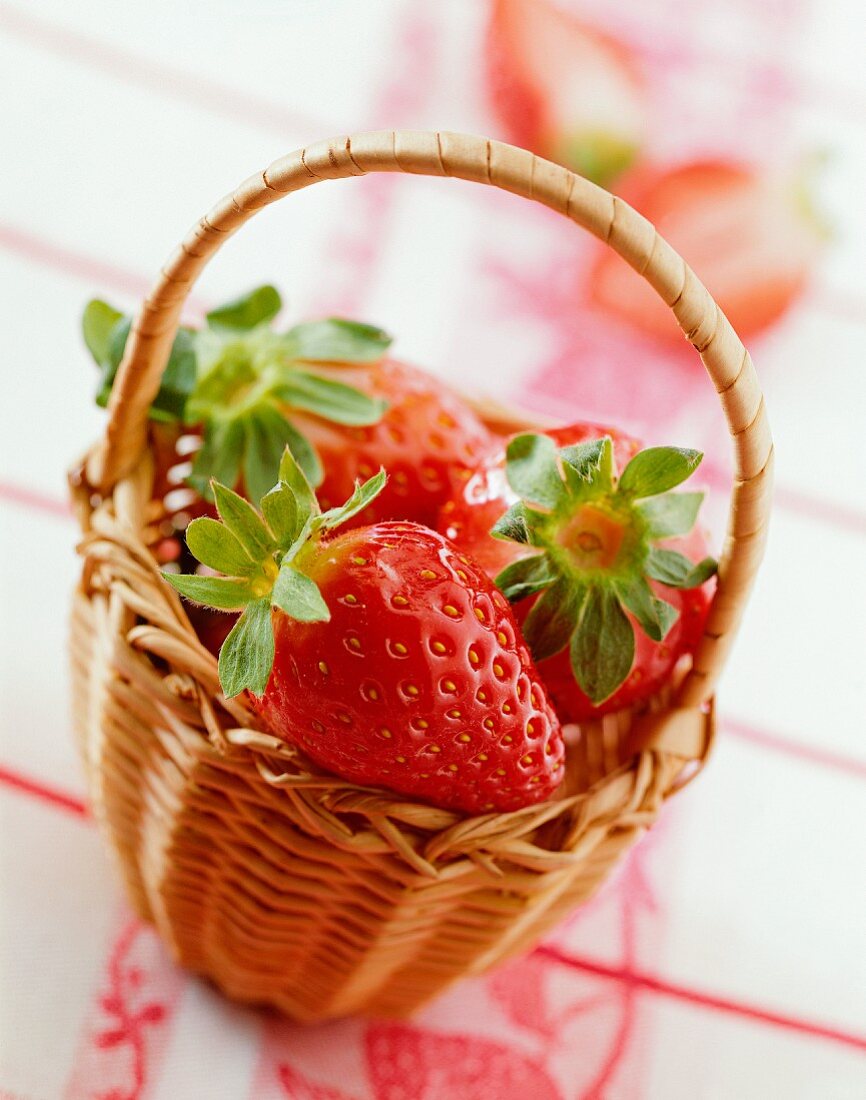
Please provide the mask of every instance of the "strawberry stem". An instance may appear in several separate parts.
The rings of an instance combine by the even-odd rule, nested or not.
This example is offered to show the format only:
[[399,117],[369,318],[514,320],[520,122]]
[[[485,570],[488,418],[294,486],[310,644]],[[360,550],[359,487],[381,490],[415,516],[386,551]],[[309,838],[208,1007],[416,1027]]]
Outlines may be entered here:
[[352,495],[341,507],[322,512],[313,490],[290,448],[285,448],[279,466],[277,483],[261,499],[261,513],[235,491],[215,481],[211,485],[221,522],[205,517],[193,520],[187,529],[187,544],[197,560],[210,569],[227,575],[197,575],[162,573],[166,580],[186,599],[221,610],[242,610],[240,617],[223,644],[219,658],[220,683],[227,698],[246,689],[259,696],[264,693],[274,661],[274,637],[270,611],[272,607],[300,622],[327,621],[331,615],[318,587],[305,570],[315,556],[314,550],[324,532],[333,530],[367,507],[385,486],[386,478],[384,470],[356,486]]
[[536,552],[511,563],[495,580],[511,603],[539,594],[524,623],[524,636],[536,660],[543,660],[569,647],[574,679],[595,706],[607,700],[627,678],[633,663],[635,644],[631,616],[653,641],[662,641],[677,618],[677,610],[651,590],[650,578],[677,589],[702,585],[717,569],[711,557],[697,564],[672,550],[655,545],[661,540],[689,532],[693,527],[704,494],[670,492],[689,477],[703,458],[697,451],[671,447],[648,448],[635,455],[618,477],[615,469],[612,440],[606,437],[557,450],[549,436],[525,432],[508,443],[505,472],[510,486],[520,499],[493,525],[493,536],[532,547]]
[[[275,332],[270,326],[283,304],[277,289],[265,285],[208,313],[203,329],[180,328],[175,338],[158,393],[150,408],[150,418],[202,427],[202,445],[195,456],[188,482],[204,499],[211,499],[211,479],[234,487],[241,478],[248,494],[258,501],[275,482],[283,450],[288,445],[311,484],[318,485],[324,474],[315,448],[290,420],[292,411],[311,413],[333,423],[358,427],[376,423],[387,409],[385,402],[315,371],[316,365],[377,362],[385,353],[392,339],[376,327],[337,318],[299,324],[286,332]],[[82,323],[84,339],[101,372],[97,403],[106,406],[131,328],[131,318],[96,299],[85,308]]]

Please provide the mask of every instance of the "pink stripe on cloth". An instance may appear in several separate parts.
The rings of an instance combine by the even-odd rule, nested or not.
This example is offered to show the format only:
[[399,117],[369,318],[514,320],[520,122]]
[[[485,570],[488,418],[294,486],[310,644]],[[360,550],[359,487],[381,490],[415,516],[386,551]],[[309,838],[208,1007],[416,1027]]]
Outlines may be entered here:
[[65,1100],[143,1100],[158,1078],[173,1020],[186,978],[170,961],[154,929],[128,913],[122,919],[106,956],[103,973],[96,989],[63,1096]]
[[9,767],[0,765],[0,786],[5,786],[83,818],[90,818],[89,810],[84,800],[76,795],[59,789],[42,781],[25,775]]
[[324,134],[340,129],[332,122],[291,111],[277,103],[151,58],[146,57],[97,38],[33,16],[21,8],[0,2],[0,24],[6,32],[33,46],[106,75],[119,82],[214,113],[222,119],[230,118],[256,130],[277,133],[285,139],[287,133]]
[[[152,278],[76,249],[36,235],[28,231],[7,223],[0,222],[0,248],[18,255],[27,262],[48,268],[75,279],[92,285],[96,294],[99,287],[106,287],[117,293],[140,299],[146,296],[150,289],[157,273]],[[185,304],[185,312],[197,320],[209,307],[201,300],[192,295]]]
[[720,720],[720,725],[723,732],[758,746],[837,771],[851,778],[862,780],[866,779],[866,759],[859,759],[853,756],[835,752],[804,741],[797,741],[740,719],[734,719],[723,716]]
[[79,280],[108,286],[117,291],[140,297],[144,296],[149,288],[149,281],[138,273],[54,242],[7,223],[0,223],[0,248],[15,253],[26,261],[54,269]]
[[72,513],[70,505],[62,499],[45,494],[38,490],[6,482],[0,481],[0,501],[10,503],[24,508],[28,510],[44,512],[65,519],[72,519]]

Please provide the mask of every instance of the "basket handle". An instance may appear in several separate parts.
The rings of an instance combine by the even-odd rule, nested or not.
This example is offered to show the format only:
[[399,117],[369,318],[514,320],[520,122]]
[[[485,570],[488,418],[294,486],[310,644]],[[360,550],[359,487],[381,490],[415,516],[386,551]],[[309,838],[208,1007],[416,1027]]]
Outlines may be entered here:
[[168,260],[134,323],[110,398],[107,434],[88,460],[89,483],[107,492],[132,469],[145,448],[148,409],[157,392],[186,297],[199,274],[224,241],[260,209],[288,194],[323,180],[385,172],[454,177],[490,185],[533,199],[564,215],[612,247],[652,286],[673,312],[680,327],[699,354],[719,395],[734,445],[735,472],[725,544],[720,559],[717,590],[700,647],[677,699],[681,707],[697,708],[709,699],[716,676],[722,667],[763,552],[769,513],[773,446],[764,402],[751,358],[721,310],[681,257],[660,237],[652,225],[625,202],[561,166],[536,157],[528,151],[477,136],[445,132],[377,131],[318,143],[285,156],[245,182],[200,220]]

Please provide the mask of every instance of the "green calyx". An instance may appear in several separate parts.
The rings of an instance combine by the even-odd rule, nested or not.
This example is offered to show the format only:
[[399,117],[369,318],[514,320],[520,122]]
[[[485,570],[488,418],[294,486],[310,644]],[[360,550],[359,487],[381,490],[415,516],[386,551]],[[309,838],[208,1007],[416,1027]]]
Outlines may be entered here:
[[506,474],[510,487],[521,498],[493,525],[492,535],[540,550],[510,564],[495,580],[512,604],[530,595],[539,595],[523,624],[523,633],[535,660],[544,660],[568,647],[576,682],[595,706],[601,704],[618,689],[631,671],[636,640],[628,611],[652,640],[662,641],[678,617],[677,609],[655,595],[648,581],[655,580],[674,588],[696,588],[714,574],[717,563],[709,557],[698,563],[657,543],[692,530],[704,495],[700,492],[670,492],[689,477],[703,458],[698,451],[659,446],[638,452],[618,477],[610,437],[558,449],[548,436],[528,432],[512,439],[506,451]]
[[[315,371],[316,364],[372,363],[382,358],[391,342],[389,335],[372,326],[335,318],[300,324],[281,334],[270,327],[283,302],[273,286],[263,286],[210,312],[202,329],[179,328],[150,414],[153,419],[202,426],[203,444],[194,459],[189,482],[205,499],[212,499],[210,483],[213,478],[233,487],[241,477],[249,495],[257,500],[275,483],[282,452],[288,445],[311,484],[318,485],[324,473],[314,447],[290,421],[291,411],[305,411],[342,425],[363,426],[378,422],[386,410],[386,403]],[[82,324],[85,341],[101,372],[97,403],[106,406],[131,327],[131,318],[96,299],[86,306]]]
[[229,698],[247,689],[258,696],[265,692],[274,661],[274,638],[271,615],[272,606],[299,622],[329,621],[330,613],[319,589],[307,572],[320,538],[366,508],[384,487],[387,478],[383,469],[364,483],[357,482],[352,496],[342,506],[322,512],[309,481],[290,449],[286,446],[279,462],[277,483],[260,498],[261,512],[227,486],[214,479],[211,489],[221,521],[206,517],[193,520],[186,530],[187,545],[197,560],[219,575],[162,574],[181,595],[197,603],[220,610],[242,612],[219,652],[219,677],[224,694]]
[[600,186],[608,188],[633,164],[640,152],[639,146],[627,137],[602,130],[592,130],[573,133],[567,133],[555,143],[552,159],[571,168]]

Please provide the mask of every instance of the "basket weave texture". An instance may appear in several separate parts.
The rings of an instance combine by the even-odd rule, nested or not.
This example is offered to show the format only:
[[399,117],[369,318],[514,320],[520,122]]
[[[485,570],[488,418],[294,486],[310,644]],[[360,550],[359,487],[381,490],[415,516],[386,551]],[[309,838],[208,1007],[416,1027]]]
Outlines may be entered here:
[[[154,923],[179,963],[214,980],[231,998],[273,1006],[302,1022],[358,1012],[404,1017],[462,975],[478,973],[526,948],[596,889],[631,845],[655,819],[663,802],[701,767],[713,739],[712,690],[738,624],[765,543],[773,448],[764,405],[750,357],[705,288],[649,223],[623,202],[565,169],[510,146],[467,135],[418,132],[378,132],[331,140],[293,153],[246,181],[196,225],[164,268],[133,327],[112,395],[106,435],[70,479],[82,532],[83,573],[73,603],[71,648],[75,723],[96,815],[118,861],[135,911]],[[735,479],[717,589],[699,651],[676,685],[638,712],[624,711],[584,725],[569,746],[566,780],[555,799],[517,812],[469,817],[347,782],[321,772],[299,752],[262,732],[245,706],[220,694],[215,658],[200,643],[178,596],[163,580],[149,547],[164,506],[154,493],[154,460],[147,418],[186,297],[197,275],[225,239],[260,208],[312,183],[378,171],[451,176],[503,188],[552,207],[609,244],[647,279],[671,308],[719,393],[735,449]],[[482,408],[500,430],[525,423]]]

